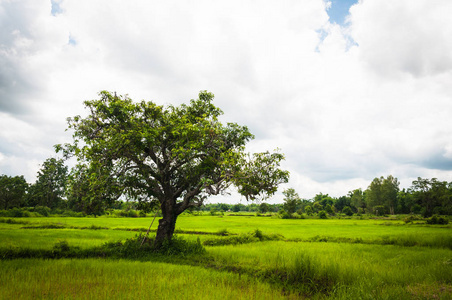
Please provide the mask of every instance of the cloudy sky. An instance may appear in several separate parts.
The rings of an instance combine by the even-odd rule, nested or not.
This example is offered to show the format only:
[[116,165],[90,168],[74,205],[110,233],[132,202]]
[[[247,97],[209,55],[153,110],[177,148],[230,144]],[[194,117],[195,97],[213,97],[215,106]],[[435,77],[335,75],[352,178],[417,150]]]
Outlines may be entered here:
[[320,191],[338,197],[356,188],[366,188],[373,178],[391,174],[399,179],[402,187],[409,187],[415,178],[420,177],[452,181],[452,17],[452,0],[339,0],[229,1],[69,0],[0,0],[0,174],[24,175],[29,182],[33,182],[40,165],[46,158],[55,156],[52,145],[70,140],[70,132],[66,132],[66,117],[84,113],[82,101],[96,98],[99,91],[106,90],[128,95],[135,100],[152,100],[161,104],[179,104],[196,97],[201,89],[215,93],[215,102],[224,112],[223,120],[247,125],[257,138],[248,147],[253,152],[281,148],[286,155],[285,168],[291,171],[290,183],[283,188],[294,187],[302,198],[311,198]]

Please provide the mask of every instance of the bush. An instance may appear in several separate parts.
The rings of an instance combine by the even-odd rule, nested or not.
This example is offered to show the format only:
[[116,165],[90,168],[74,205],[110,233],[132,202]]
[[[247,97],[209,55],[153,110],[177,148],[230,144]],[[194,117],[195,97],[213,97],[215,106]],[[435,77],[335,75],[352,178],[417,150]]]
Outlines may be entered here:
[[145,238],[140,234],[123,242],[112,242],[106,243],[99,248],[94,250],[94,253],[100,253],[104,256],[107,256],[120,258],[139,259],[148,257],[156,254],[160,254],[168,256],[179,255],[202,254],[206,252],[198,237],[197,241],[189,241],[174,235],[170,241],[166,241],[158,248],[154,248],[154,240],[151,238]]
[[183,255],[181,256],[196,254],[202,254],[207,252],[201,243],[199,238],[197,238],[197,241],[190,241],[176,236],[172,236],[174,237],[169,241],[165,241],[161,247],[157,249],[153,248],[154,252],[169,256],[176,255]]
[[30,217],[30,213],[21,209],[17,208],[13,208],[9,210],[8,213],[10,217]]
[[343,213],[348,216],[352,216],[353,214],[353,212],[349,206],[345,206],[342,211],[342,213]]
[[66,217],[84,217],[87,215],[83,212],[77,212],[69,210],[65,210],[61,216]]
[[297,213],[293,216],[296,218],[301,219],[305,219],[306,218],[304,214],[302,213]]
[[449,222],[450,221],[446,218],[435,215],[430,218],[427,219],[427,224],[432,224],[447,225]]
[[409,216],[403,219],[403,220],[406,224],[411,223],[413,223],[413,221],[420,220],[420,218],[414,215],[409,215]]
[[119,211],[115,211],[115,215],[121,217],[130,217],[137,218],[138,216],[138,212],[134,210],[121,210]]
[[373,207],[373,212],[374,210],[375,215],[380,216],[385,215],[387,212],[385,207],[381,205],[378,205]]
[[218,231],[217,234],[221,236],[226,236],[230,235],[229,231],[226,229],[222,229]]
[[236,235],[232,236],[229,236],[225,238],[218,238],[208,239],[204,240],[203,245],[210,246],[233,245],[243,244],[257,242],[262,241],[281,240],[285,238],[283,236],[274,234],[270,235],[264,234],[261,230],[257,229],[255,231],[245,234]]
[[283,209],[278,212],[280,218],[283,219],[290,219],[291,217],[291,215]]
[[38,213],[43,216],[46,217],[48,217],[51,211],[50,208],[49,208],[45,206],[37,206],[34,208],[34,212]]
[[328,218],[327,215],[326,211],[322,210],[318,213],[319,218],[322,219],[326,219]]

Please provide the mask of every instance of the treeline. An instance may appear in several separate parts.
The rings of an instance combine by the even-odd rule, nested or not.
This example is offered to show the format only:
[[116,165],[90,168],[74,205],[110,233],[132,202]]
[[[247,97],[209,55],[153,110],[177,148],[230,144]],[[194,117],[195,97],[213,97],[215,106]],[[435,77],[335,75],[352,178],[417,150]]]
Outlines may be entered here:
[[431,179],[427,179],[419,178],[413,181],[410,188],[400,190],[398,179],[390,175],[385,178],[383,177],[375,178],[366,190],[356,189],[343,196],[337,198],[331,197],[327,194],[318,194],[312,199],[306,200],[299,197],[297,192],[293,189],[288,189],[283,192],[285,197],[283,206],[287,213],[291,214],[296,212],[301,213],[305,213],[309,215],[323,211],[331,215],[338,213],[344,213],[348,215],[359,214],[372,214],[376,215],[397,214],[420,214],[427,218],[433,215],[452,215],[452,182],[440,181],[435,178]]
[[[324,213],[331,215],[342,213],[349,215],[360,214],[384,215],[389,214],[422,214],[425,218],[434,215],[452,215],[452,182],[440,181],[435,178],[431,179],[419,178],[413,181],[410,188],[400,190],[397,178],[390,176],[376,178],[372,181],[366,190],[356,189],[343,196],[335,198],[323,193],[318,194],[312,199],[302,199],[295,190],[290,188],[283,191],[284,197],[284,202],[280,204],[257,203],[241,204],[229,204],[221,203],[204,205],[198,210],[216,212],[226,211],[237,212],[244,211],[264,213],[271,212],[286,213],[288,217],[295,213],[310,215]],[[135,202],[127,202],[116,199],[91,191],[89,187],[90,178],[85,178],[81,169],[76,167],[69,171],[63,160],[49,157],[42,165],[38,172],[36,183],[28,184],[23,176],[14,176],[0,175],[0,210],[4,211],[14,209],[27,208],[31,212],[35,211],[45,215],[52,211],[63,210],[92,215],[102,215],[107,209],[138,210],[147,213],[156,207],[140,205]]]

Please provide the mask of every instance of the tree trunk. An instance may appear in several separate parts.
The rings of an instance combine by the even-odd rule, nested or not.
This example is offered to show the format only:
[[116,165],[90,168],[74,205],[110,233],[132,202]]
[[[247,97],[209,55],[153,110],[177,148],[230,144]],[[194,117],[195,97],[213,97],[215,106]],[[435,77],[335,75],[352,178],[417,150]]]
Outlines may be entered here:
[[170,241],[172,238],[174,233],[177,216],[176,209],[175,205],[172,205],[166,202],[162,207],[162,213],[163,217],[159,221],[159,225],[157,231],[156,238],[154,244],[157,248],[161,246],[164,241]]

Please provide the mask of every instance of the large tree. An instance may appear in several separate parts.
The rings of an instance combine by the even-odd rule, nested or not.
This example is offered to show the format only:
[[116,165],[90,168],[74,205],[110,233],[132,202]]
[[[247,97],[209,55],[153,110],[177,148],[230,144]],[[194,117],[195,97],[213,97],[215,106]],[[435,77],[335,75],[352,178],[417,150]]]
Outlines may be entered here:
[[37,175],[37,181],[30,186],[28,197],[28,205],[33,206],[46,206],[50,208],[55,208],[61,205],[65,194],[66,183],[67,179],[68,168],[64,163],[64,159],[48,158],[42,165]]
[[20,207],[24,206],[26,193],[28,188],[28,184],[23,176],[13,176],[15,177],[4,175],[0,175],[0,209],[4,209],[4,210],[16,207]]
[[366,203],[367,207],[373,210],[377,207],[384,206],[384,213],[390,212],[391,214],[395,214],[395,209],[397,206],[397,197],[399,190],[399,184],[398,179],[389,174],[386,179],[382,176],[373,180],[366,191]]
[[284,199],[283,198],[284,203],[283,206],[286,211],[290,214],[292,214],[296,211],[297,207],[301,202],[301,200],[297,192],[293,188],[289,188],[283,191]]
[[[284,158],[281,153],[269,153],[245,154],[245,144],[253,138],[247,127],[231,123],[223,124],[217,119],[223,112],[213,104],[213,94],[205,91],[199,93],[199,99],[191,100],[189,104],[160,106],[152,102],[143,101],[136,103],[126,96],[117,96],[103,90],[98,100],[85,101],[85,105],[89,110],[89,115],[84,118],[78,116],[68,119],[69,127],[74,130],[74,142],[63,147],[57,145],[57,150],[64,149],[66,156],[76,155],[80,163],[91,165],[85,169],[90,171],[90,190],[99,189],[104,192],[108,190],[104,186],[108,184],[122,187],[122,192],[139,201],[158,202],[162,212],[155,241],[157,246],[165,240],[170,240],[174,232],[177,216],[187,209],[201,205],[208,196],[224,192],[232,184],[238,188],[238,192],[248,199],[270,196],[276,192],[278,184],[288,182],[288,172],[280,169],[279,164]],[[95,170],[99,172],[100,176],[98,181]]]
[[67,191],[66,191],[68,207],[73,210],[95,215],[101,215],[107,207],[111,207],[117,199],[121,196],[123,189],[112,175],[107,172],[103,172],[103,168],[98,164],[93,162],[89,164],[79,164],[74,167],[68,177]]
[[452,192],[451,185],[444,181],[440,181],[433,177],[431,180],[418,177],[418,179],[413,181],[410,190],[414,198],[423,208],[423,213],[424,217],[429,217],[436,213],[450,214],[452,210]]

